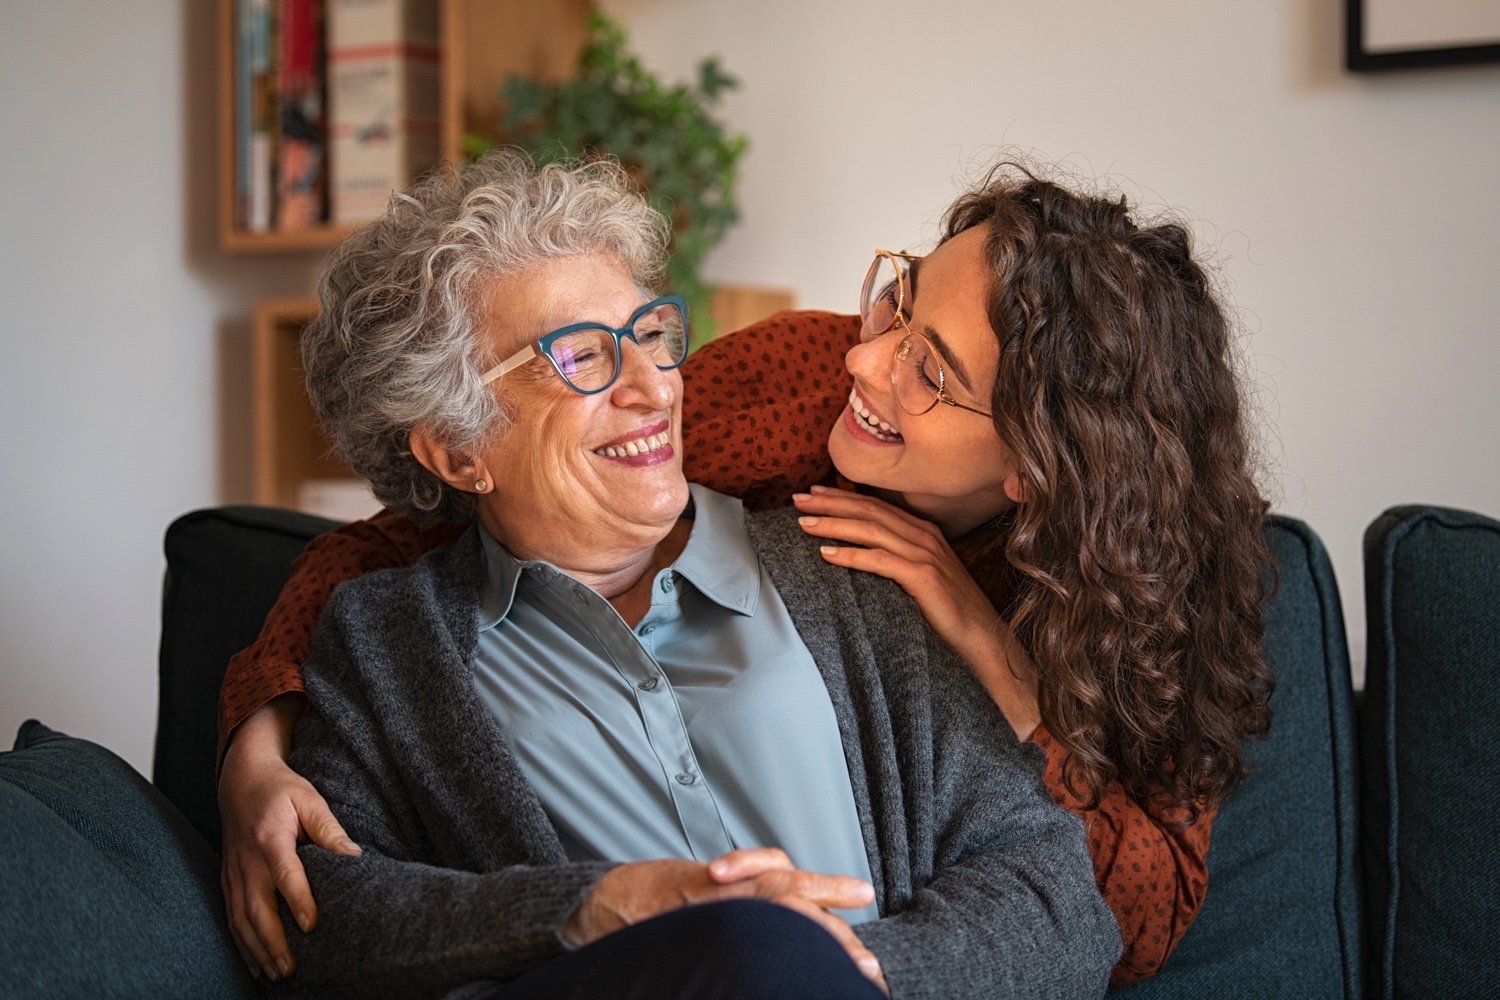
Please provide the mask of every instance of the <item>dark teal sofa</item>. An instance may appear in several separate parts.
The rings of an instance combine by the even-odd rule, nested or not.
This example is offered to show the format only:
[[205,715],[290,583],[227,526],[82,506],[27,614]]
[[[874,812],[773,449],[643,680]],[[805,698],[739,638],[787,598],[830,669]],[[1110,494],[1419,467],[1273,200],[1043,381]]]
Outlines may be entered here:
[[[1267,615],[1266,649],[1279,677],[1272,734],[1250,751],[1257,771],[1224,808],[1215,827],[1209,895],[1200,916],[1160,977],[1116,993],[1129,998],[1483,996],[1497,975],[1496,867],[1481,836],[1500,809],[1495,738],[1500,711],[1500,524],[1476,514],[1406,506],[1388,511],[1365,537],[1371,659],[1362,720],[1357,725],[1337,586],[1323,546],[1307,524],[1273,517],[1265,530],[1279,563],[1279,585]],[[299,550],[330,522],[283,510],[228,506],[184,515],[167,531],[158,728],[151,784],[103,748],[27,723],[13,751],[0,755],[0,997],[103,996],[251,996],[256,993],[224,931],[213,847],[220,837],[214,793],[215,704],[224,662],[254,636]]]

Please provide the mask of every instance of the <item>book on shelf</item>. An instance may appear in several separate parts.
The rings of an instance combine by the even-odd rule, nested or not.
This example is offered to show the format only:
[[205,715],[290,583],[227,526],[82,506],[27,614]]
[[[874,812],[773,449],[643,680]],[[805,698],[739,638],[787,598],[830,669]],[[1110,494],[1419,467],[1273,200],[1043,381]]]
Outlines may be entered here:
[[298,230],[323,225],[327,220],[327,153],[324,21],[327,0],[233,0],[230,13],[233,32],[232,112],[234,116],[234,226],[249,233]]
[[323,27],[324,5],[322,0],[280,0],[278,85],[277,89],[279,145],[277,150],[275,228],[284,231],[304,229],[319,225],[327,219],[325,156],[323,58]]
[[236,43],[235,66],[236,161],[236,223],[238,227],[253,232],[265,232],[271,228],[273,212],[273,190],[271,186],[273,122],[275,110],[274,81],[271,76],[271,54],[273,23],[272,0],[235,0]]
[[405,188],[416,175],[438,160],[440,139],[438,10],[436,0],[328,0],[326,27],[327,35],[330,218],[338,224],[375,218],[384,212],[393,191]]

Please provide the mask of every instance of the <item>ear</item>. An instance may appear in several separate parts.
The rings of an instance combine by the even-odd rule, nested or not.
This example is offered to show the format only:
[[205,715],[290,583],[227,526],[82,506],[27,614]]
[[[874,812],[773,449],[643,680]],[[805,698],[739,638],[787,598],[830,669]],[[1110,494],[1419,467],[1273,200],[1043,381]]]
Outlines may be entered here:
[[409,432],[408,443],[413,455],[424,468],[452,487],[467,492],[477,492],[475,485],[477,481],[494,482],[482,457],[463,454],[451,450],[426,427],[418,427]]
[[1006,496],[1015,504],[1020,504],[1024,502],[1025,492],[1017,473],[1012,469],[1003,481],[1003,489]]

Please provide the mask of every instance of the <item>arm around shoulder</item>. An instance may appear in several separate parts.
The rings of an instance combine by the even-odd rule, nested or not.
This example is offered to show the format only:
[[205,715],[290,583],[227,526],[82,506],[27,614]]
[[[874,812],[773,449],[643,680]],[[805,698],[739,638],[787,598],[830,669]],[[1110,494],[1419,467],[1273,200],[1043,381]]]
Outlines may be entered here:
[[278,697],[292,693],[300,704],[302,691],[301,664],[306,658],[320,614],[334,589],[343,582],[378,569],[409,565],[430,549],[452,542],[462,527],[446,525],[425,530],[395,511],[385,510],[366,520],[349,523],[313,539],[298,557],[255,642],[231,658],[221,685],[218,752],[220,760],[236,727],[259,708]]

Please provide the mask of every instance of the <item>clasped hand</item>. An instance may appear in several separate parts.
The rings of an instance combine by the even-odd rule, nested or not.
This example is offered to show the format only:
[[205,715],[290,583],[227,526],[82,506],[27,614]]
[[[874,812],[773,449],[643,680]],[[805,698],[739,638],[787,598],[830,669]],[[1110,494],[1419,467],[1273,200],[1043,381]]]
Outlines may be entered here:
[[864,945],[846,922],[829,909],[856,909],[869,905],[875,896],[869,883],[852,877],[820,874],[796,868],[784,851],[773,847],[735,850],[706,864],[684,860],[661,860],[620,864],[601,877],[566,921],[562,936],[569,945],[578,948],[626,926],[688,905],[733,899],[762,899],[793,909],[819,924],[840,943],[865,976],[885,990],[886,986],[879,961]]

